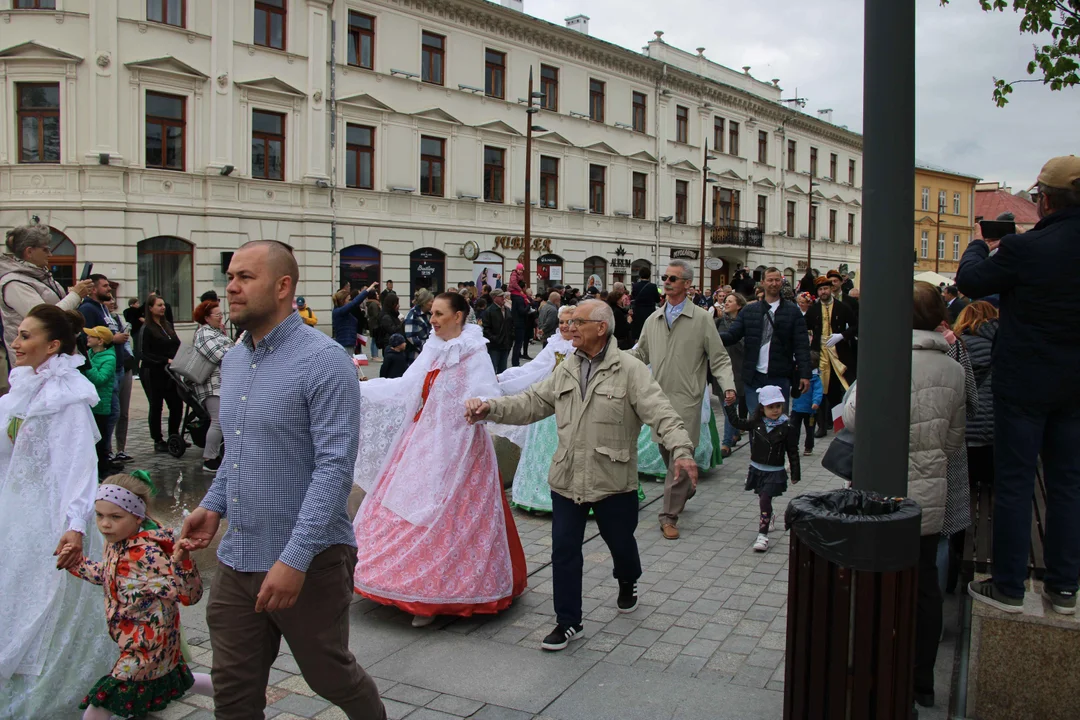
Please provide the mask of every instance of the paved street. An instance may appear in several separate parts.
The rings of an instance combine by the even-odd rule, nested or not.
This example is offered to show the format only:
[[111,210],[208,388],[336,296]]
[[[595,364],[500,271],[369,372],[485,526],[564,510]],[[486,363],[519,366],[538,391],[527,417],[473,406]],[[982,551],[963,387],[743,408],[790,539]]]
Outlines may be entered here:
[[[774,719],[782,716],[787,583],[787,534],[778,527],[771,537],[775,546],[763,555],[749,550],[757,532],[757,496],[742,490],[748,459],[744,445],[724,465],[705,476],[679,525],[684,537],[674,542],[661,538],[656,518],[663,485],[648,481],[637,534],[644,572],[639,585],[640,607],[629,616],[615,611],[617,587],[611,576],[610,557],[592,522],[586,536],[584,592],[585,634],[562,653],[542,653],[538,644],[553,626],[549,518],[514,511],[530,571],[528,590],[509,610],[495,617],[441,620],[426,629],[412,629],[408,615],[357,597],[352,606],[351,647],[364,667],[377,679],[391,719],[442,720],[458,717],[516,720]],[[153,512],[178,525],[180,510],[196,506],[211,478],[199,468],[197,447],[180,460],[154,453],[145,438],[145,399],[133,392],[132,452],[164,485]],[[267,718],[345,718],[344,714],[312,694],[286,646],[272,673]],[[206,601],[184,611],[183,620],[199,671],[209,664],[211,648],[204,618]],[[945,718],[955,622],[947,619],[947,635],[938,664],[938,708],[921,714],[921,718]],[[207,698],[189,696],[153,718],[203,720],[212,717],[212,704]],[[836,488],[837,480],[819,466],[823,443],[805,462],[799,492]],[[208,583],[213,584],[213,557],[199,557]],[[775,506],[781,519],[791,491]]]

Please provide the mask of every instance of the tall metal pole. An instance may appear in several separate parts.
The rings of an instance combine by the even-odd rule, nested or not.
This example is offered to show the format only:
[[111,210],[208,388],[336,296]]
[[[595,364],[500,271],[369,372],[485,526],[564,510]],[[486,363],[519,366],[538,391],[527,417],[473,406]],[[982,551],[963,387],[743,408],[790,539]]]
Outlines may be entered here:
[[524,282],[531,284],[533,273],[531,267],[531,211],[532,193],[531,189],[532,163],[533,115],[538,111],[533,105],[533,94],[534,86],[533,69],[530,64],[528,91],[526,146],[525,172],[524,237]]
[[865,239],[861,249],[862,288],[860,322],[857,437],[854,459],[854,487],[893,496],[907,496],[911,358],[912,281],[909,266],[911,209],[914,205],[915,105],[915,3],[865,0],[864,75],[864,169],[863,190]]
[[940,260],[944,250],[940,231],[941,223],[942,204],[939,199],[937,214],[935,246],[935,273],[939,273],[940,269]]
[[706,138],[704,145],[704,157],[702,181],[701,204],[701,218],[700,239],[699,262],[699,283],[702,290],[706,287],[704,277],[705,264],[706,218],[706,209],[708,182],[708,165],[709,153],[708,142]]

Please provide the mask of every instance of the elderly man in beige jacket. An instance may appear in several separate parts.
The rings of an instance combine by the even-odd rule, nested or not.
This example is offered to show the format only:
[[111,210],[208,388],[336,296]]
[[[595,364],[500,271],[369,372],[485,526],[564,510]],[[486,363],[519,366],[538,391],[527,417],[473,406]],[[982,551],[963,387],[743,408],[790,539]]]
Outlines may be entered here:
[[686,476],[688,485],[696,486],[697,468],[693,459],[693,445],[679,417],[646,367],[612,342],[614,315],[607,303],[589,300],[576,306],[571,323],[571,338],[576,352],[564,360],[549,377],[520,394],[487,400],[471,399],[466,402],[466,416],[471,423],[486,419],[497,423],[527,425],[555,414],[559,443],[550,467],[549,481],[552,491],[552,552],[554,603],[558,626],[541,642],[544,650],[559,651],[582,632],[582,547],[589,510],[595,513],[598,528],[611,553],[619,589],[617,609],[625,614],[637,609],[636,583],[642,572],[635,536],[638,515],[637,438],[643,421],[650,425],[674,460],[675,472]]
[[[693,267],[688,261],[672,260],[662,278],[666,300],[645,322],[637,346],[629,352],[646,364],[652,366],[652,373],[682,420],[695,447],[699,441],[702,401],[707,382],[707,371],[710,370],[724,392],[726,404],[734,404],[736,396],[730,358],[707,310],[698,307],[686,298],[693,281]],[[661,453],[667,466],[663,507],[658,516],[665,539],[674,540],[680,536],[676,525],[683,508],[696,489],[687,479],[674,471],[668,454],[661,445]]]

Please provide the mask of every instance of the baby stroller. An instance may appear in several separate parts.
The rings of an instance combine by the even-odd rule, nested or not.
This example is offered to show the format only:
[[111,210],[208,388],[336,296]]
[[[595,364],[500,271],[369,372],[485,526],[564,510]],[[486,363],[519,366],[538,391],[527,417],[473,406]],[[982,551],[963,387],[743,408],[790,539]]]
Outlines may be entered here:
[[201,402],[196,399],[195,386],[171,367],[166,367],[167,372],[176,384],[178,394],[185,407],[180,434],[170,436],[167,441],[169,454],[177,458],[183,457],[188,445],[184,438],[189,435],[192,443],[201,448],[205,447],[206,436],[211,422],[211,417]]

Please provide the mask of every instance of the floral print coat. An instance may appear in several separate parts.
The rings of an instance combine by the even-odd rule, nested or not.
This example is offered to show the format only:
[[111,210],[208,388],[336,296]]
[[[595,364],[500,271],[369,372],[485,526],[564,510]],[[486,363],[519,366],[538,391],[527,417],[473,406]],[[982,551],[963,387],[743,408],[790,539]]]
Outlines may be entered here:
[[190,559],[177,563],[173,562],[174,540],[171,529],[143,529],[129,539],[106,546],[102,563],[84,559],[68,572],[104,588],[106,619],[110,634],[119,646],[120,656],[111,673],[114,678],[126,680],[152,680],[167,674],[183,660],[181,654],[179,605],[196,604],[202,597],[202,580],[197,568]]

